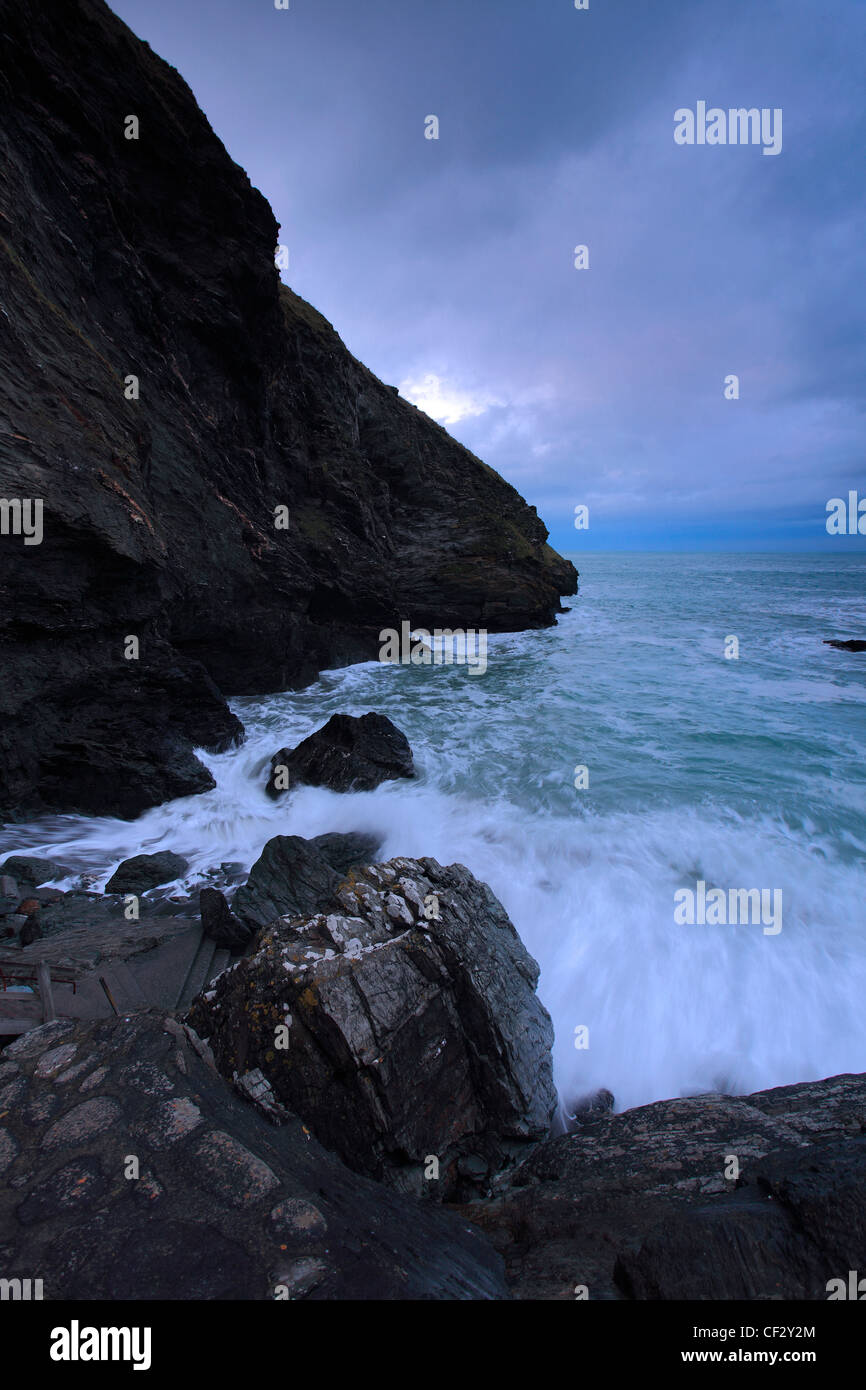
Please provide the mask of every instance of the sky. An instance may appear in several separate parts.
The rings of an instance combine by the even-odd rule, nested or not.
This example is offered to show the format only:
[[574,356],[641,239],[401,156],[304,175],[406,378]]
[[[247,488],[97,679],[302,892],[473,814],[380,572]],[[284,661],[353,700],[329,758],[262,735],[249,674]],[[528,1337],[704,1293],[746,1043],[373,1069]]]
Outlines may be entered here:
[[[273,206],[290,262],[282,277],[331,321],[350,350],[507,478],[538,510],[560,550],[866,550],[866,535],[828,535],[829,499],[865,499],[866,285],[866,2],[859,0],[596,0],[440,0],[294,0],[278,11],[273,0],[113,0],[112,8],[184,76],[218,136]],[[697,143],[706,111],[736,108],[767,110],[767,133],[760,143]],[[674,139],[690,132],[682,111],[694,112],[694,144]]]

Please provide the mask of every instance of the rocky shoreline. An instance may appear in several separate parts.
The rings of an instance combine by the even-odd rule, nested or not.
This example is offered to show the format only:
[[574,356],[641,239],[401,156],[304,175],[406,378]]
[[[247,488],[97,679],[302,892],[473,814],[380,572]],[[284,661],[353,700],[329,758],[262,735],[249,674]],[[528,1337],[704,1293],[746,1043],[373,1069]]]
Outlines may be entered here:
[[[248,876],[230,871],[195,898],[150,886],[182,874],[184,862],[169,854],[140,856],[119,866],[103,894],[43,886],[63,866],[14,855],[1,867],[3,886],[30,893],[46,923],[40,939],[0,950],[0,971],[42,963],[77,980],[54,988],[57,1019],[32,1028],[0,1050],[0,1257],[8,1278],[50,1269],[45,1298],[622,1300],[827,1299],[831,1283],[866,1265],[866,1075],[848,1075],[741,1096],[707,1095],[664,1101],[616,1114],[609,1092],[586,1098],[564,1125],[553,1085],[550,1020],[535,993],[538,971],[497,898],[464,867],[428,859],[377,861],[375,839],[360,834],[270,839]],[[138,922],[123,919],[131,896],[141,909]],[[200,977],[187,971],[192,937]],[[347,780],[345,766],[320,773]]]
[[[0,1275],[43,1282],[45,1300],[531,1300],[826,1299],[833,1283],[866,1266],[866,1076],[849,1075],[742,1096],[709,1095],[667,1100],[618,1114],[608,1092],[581,1098],[564,1121],[553,1084],[551,1020],[536,994],[538,968],[495,895],[462,864],[380,856],[376,837],[360,832],[270,838],[252,868],[222,862],[187,892],[186,862],[169,849],[124,861],[106,882],[21,852],[0,864]],[[4,8],[0,189],[0,416],[0,640],[0,818],[15,824],[51,811],[124,817],[216,785],[194,750],[225,751],[245,736],[227,698],[299,688],[326,668],[381,657],[381,634],[420,628],[499,633],[550,626],[577,585],[577,571],[549,547],[547,528],[517,491],[351,355],[330,323],[280,281],[274,259],[279,230],[269,206],[217,140],[184,81],[99,0],[77,0],[62,24],[51,6],[20,0]],[[279,800],[301,782],[342,791],[415,775],[409,742],[386,718],[338,714],[296,748],[275,748],[261,793]],[[38,507],[38,536],[12,524]],[[831,647],[860,652],[862,640],[831,640]],[[132,103],[137,137],[123,134]]]

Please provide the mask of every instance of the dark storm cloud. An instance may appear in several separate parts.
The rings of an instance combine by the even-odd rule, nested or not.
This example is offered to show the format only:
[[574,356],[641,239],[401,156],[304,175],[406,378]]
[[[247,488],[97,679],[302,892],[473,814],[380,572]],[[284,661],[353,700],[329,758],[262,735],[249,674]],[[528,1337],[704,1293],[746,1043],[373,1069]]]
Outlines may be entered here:
[[[286,279],[332,320],[354,353],[425,406],[536,503],[559,545],[822,544],[825,500],[865,481],[863,463],[863,57],[866,47],[866,7],[854,0],[811,3],[596,0],[582,13],[568,0],[366,0],[295,0],[281,13],[267,0],[117,0],[116,11],[184,74],[219,135],[273,205],[292,259]],[[720,107],[782,108],[783,152],[768,158],[759,147],[683,147],[673,143],[674,111],[703,100]],[[577,502],[591,505],[591,529],[578,537],[569,522]],[[590,269],[575,270],[572,250],[580,242],[590,246]],[[741,399],[724,400],[724,378],[739,374]],[[424,117],[439,116],[440,140],[424,140]]]

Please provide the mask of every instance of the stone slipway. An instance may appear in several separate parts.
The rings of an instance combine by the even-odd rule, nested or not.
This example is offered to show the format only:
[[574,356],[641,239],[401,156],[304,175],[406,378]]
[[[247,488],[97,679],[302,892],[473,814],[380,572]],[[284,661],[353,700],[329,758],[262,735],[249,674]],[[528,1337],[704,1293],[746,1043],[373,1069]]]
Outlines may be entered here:
[[[471,1224],[429,1202],[416,1202],[352,1172],[319,1145],[294,1116],[277,1128],[219,1078],[203,1043],[171,1017],[154,1010],[128,1019],[50,1024],[23,1036],[0,1053],[0,1265],[7,1278],[42,1278],[45,1299],[315,1299],[499,1299],[509,1297],[498,1256]],[[139,1177],[127,1177],[131,1155],[139,1161]]]

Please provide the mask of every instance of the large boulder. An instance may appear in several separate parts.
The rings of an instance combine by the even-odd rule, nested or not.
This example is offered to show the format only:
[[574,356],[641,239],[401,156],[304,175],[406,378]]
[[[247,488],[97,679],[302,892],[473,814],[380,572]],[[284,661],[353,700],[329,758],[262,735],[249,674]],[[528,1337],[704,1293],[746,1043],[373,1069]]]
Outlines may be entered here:
[[56,861],[39,857],[12,854],[1,865],[3,874],[14,878],[20,887],[36,887],[51,880],[65,877],[71,871]]
[[[46,1300],[448,1300],[508,1298],[500,1260],[475,1229],[440,1208],[414,1201],[349,1170],[313,1138],[294,1115],[276,1127],[246,1095],[262,1096],[259,1078],[240,1077],[237,1091],[216,1073],[207,1047],[173,1018],[155,1010],[96,1022],[56,1022],[27,1033],[0,1053],[0,1250],[4,1278],[43,1276]],[[130,1176],[127,1155],[138,1157],[138,1176]]]
[[272,759],[267,791],[273,797],[299,783],[326,787],[339,792],[372,790],[386,780],[414,777],[414,767],[411,749],[405,735],[385,716],[371,712],[359,717],[342,714],[334,714],[326,725],[312,734],[293,749],[281,748]]
[[333,902],[333,895],[343,878],[313,846],[311,842],[299,836],[276,836],[267,842],[260,857],[252,867],[246,883],[237,890],[232,902],[233,912],[253,928],[265,926],[282,916],[303,916],[320,911]]
[[169,883],[183,875],[189,866],[185,859],[169,851],[148,855],[137,855],[121,863],[105,886],[105,893],[138,894],[158,886]]
[[463,866],[442,867],[434,860],[395,859],[353,872],[339,889],[334,912],[277,920],[258,938],[256,949],[195,1002],[188,1021],[209,1042],[224,1076],[260,1069],[279,1101],[300,1115],[320,1140],[356,1169],[402,1188],[441,1197],[485,1187],[490,1175],[547,1133],[556,1101],[551,1072],[552,1023],[535,994],[538,972],[498,899]]

